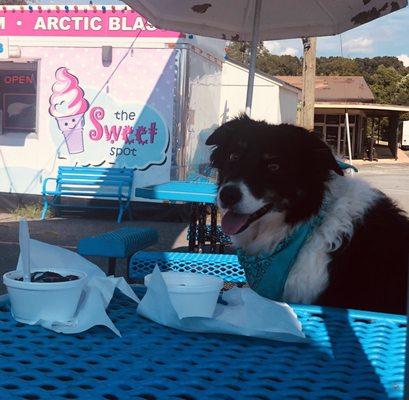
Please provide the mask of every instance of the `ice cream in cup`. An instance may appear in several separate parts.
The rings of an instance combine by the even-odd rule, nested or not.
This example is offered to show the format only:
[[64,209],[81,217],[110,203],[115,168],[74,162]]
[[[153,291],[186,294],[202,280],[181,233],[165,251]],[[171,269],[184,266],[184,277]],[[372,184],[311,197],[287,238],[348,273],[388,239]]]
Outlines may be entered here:
[[63,134],[69,154],[76,154],[84,151],[83,137],[84,115],[89,106],[88,102],[84,97],[84,92],[79,85],[78,79],[68,71],[66,67],[62,67],[57,70],[55,75],[56,81],[52,88],[52,94],[49,100],[50,103],[49,112],[56,120],[59,128]]

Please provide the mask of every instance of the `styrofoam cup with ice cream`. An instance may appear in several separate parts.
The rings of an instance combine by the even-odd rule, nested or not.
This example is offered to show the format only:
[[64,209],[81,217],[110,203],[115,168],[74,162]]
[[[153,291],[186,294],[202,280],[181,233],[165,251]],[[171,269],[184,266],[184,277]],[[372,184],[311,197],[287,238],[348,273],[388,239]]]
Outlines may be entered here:
[[65,141],[69,154],[75,154],[80,153],[84,151],[83,133],[84,121],[84,115],[89,106],[88,102],[84,97],[84,92],[79,85],[78,79],[68,71],[66,67],[62,67],[57,70],[55,75],[56,81],[52,88],[52,94],[49,100],[50,104],[49,111],[52,116],[56,119],[59,128],[64,136]]

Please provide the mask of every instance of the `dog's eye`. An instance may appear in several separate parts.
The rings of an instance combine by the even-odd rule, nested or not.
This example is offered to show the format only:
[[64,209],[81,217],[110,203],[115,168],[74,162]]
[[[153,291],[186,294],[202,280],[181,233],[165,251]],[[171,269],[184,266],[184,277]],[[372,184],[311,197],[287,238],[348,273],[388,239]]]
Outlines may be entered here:
[[268,165],[268,169],[273,172],[274,172],[278,171],[280,167],[279,164],[275,163],[271,163],[269,164]]
[[238,153],[231,153],[229,157],[230,162],[231,161],[236,161],[240,159],[238,158],[240,158]]

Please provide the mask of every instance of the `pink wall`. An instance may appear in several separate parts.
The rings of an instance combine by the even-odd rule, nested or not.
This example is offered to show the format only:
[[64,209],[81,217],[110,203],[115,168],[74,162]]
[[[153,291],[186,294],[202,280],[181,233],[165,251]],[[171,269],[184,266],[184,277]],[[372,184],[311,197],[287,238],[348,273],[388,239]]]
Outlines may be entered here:
[[0,12],[0,35],[5,36],[60,36],[83,37],[133,37],[137,36],[143,38],[176,38],[185,36],[177,32],[163,30],[153,27],[146,19],[136,12],[129,10],[108,10],[104,11],[96,9],[72,9],[68,11],[52,9],[45,10],[22,8],[21,10],[4,7]]
[[[110,67],[103,67],[101,57],[101,48],[71,47],[22,47],[22,58],[39,60],[38,93],[38,126],[37,126],[40,163],[38,169],[51,170],[50,166],[66,165],[98,165],[136,168],[134,181],[140,186],[155,183],[161,183],[169,180],[172,145],[171,138],[173,127],[173,111],[176,73],[175,66],[175,49],[135,49],[131,53],[125,48],[113,48],[113,62]],[[66,67],[70,73],[76,77],[87,101],[91,105],[85,114],[84,139],[84,151],[79,154],[69,154],[62,134],[54,117],[49,112],[49,100],[52,93],[52,87],[56,80],[56,71],[62,67]],[[135,121],[114,119],[115,113],[121,110],[136,112],[139,117],[138,124],[149,126],[150,121],[164,127],[155,138],[155,143],[142,145],[124,143],[122,135],[114,141],[108,141],[105,134],[99,141],[92,140],[90,133],[94,126],[91,120],[92,108],[101,107],[105,110],[105,118],[101,124],[106,125],[110,131],[115,124],[115,129],[122,129],[128,125],[132,125]],[[92,104],[93,99],[102,87],[104,88]],[[104,84],[114,71],[108,85]],[[146,104],[149,108],[141,111]],[[32,154],[27,153],[28,158],[32,158]],[[119,62],[120,66],[115,70]],[[26,147],[27,152],[31,150]],[[135,149],[136,153],[131,153]]]

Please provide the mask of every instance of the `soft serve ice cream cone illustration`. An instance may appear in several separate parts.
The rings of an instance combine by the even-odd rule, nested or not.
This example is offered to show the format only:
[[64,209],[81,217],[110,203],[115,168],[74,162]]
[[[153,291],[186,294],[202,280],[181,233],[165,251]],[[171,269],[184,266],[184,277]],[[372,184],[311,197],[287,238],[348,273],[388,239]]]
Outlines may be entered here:
[[49,112],[56,120],[59,128],[64,136],[65,141],[69,154],[83,153],[84,149],[83,137],[84,115],[89,106],[88,102],[84,97],[84,92],[79,85],[79,81],[75,76],[68,72],[68,68],[62,67],[55,72],[56,81],[52,87],[52,94],[49,100],[50,105]]

